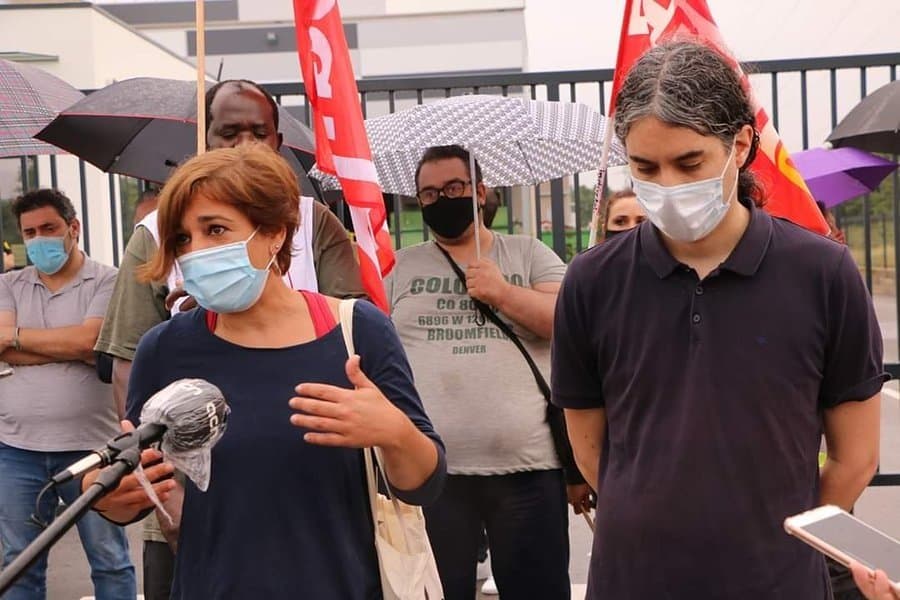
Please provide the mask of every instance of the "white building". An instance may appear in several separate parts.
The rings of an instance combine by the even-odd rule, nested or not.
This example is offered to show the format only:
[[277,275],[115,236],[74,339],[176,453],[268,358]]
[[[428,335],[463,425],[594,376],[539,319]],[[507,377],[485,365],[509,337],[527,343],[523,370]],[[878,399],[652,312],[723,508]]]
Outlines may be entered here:
[[[525,70],[528,52],[525,27],[525,0],[342,0],[339,4],[356,76],[360,78],[422,74],[513,72]],[[205,0],[207,69],[216,75],[221,64],[221,78],[246,78],[264,82],[298,81],[300,77],[294,28],[293,3],[289,0]],[[193,58],[196,54],[196,37],[193,0],[98,0],[103,8],[179,55]]]
[[[481,74],[613,67],[625,0],[339,0],[355,72],[360,79],[412,75]],[[113,80],[136,74],[194,78],[190,64],[197,52],[193,0],[98,0],[99,9],[74,0],[58,0],[52,5],[36,0],[0,0],[0,50],[24,53],[18,56],[39,59],[38,65],[83,88],[99,87]],[[865,0],[865,9],[853,10],[848,3],[807,0],[786,5],[778,0],[761,0],[750,5],[729,0],[707,0],[724,36],[739,57],[751,60],[892,51],[897,47],[890,30],[900,11],[898,0]],[[292,0],[205,0],[207,69],[212,77],[253,79],[265,83],[299,81]],[[808,73],[808,106],[801,107],[798,72],[786,74],[779,79],[780,132],[789,150],[820,144],[831,129],[829,73],[821,70]],[[839,119],[860,99],[859,72],[852,69],[837,70]],[[536,224],[527,220],[535,213],[527,191],[516,195],[515,218],[523,220],[524,231],[535,231]],[[768,73],[750,78],[762,103],[772,113],[773,91]],[[867,71],[868,92],[887,82],[889,68],[874,68]],[[100,181],[98,193],[90,192],[91,212],[104,211],[106,182]],[[578,100],[598,106],[598,94],[586,85],[579,87]],[[387,112],[387,101],[372,102],[371,94],[368,117]],[[548,194],[541,192],[541,220],[546,221],[551,213]],[[397,94],[397,110],[416,103],[412,94]],[[613,185],[624,185],[622,172],[610,174]],[[583,174],[581,185],[593,185],[593,174]],[[807,132],[803,132],[803,110],[808,111]],[[8,196],[0,174],[0,198]],[[574,225],[573,213],[567,210],[566,225]],[[298,103],[299,98],[286,96],[284,104]],[[77,185],[66,188],[77,193]]]
[[[193,79],[196,53],[195,4],[193,0],[100,0],[94,5],[79,1],[0,0],[0,52],[7,51],[13,59],[28,60],[81,89],[96,89],[114,81],[138,75]],[[518,72],[526,70],[528,52],[525,23],[525,0],[341,0],[340,5],[353,67],[358,78],[434,74]],[[300,81],[292,2],[288,0],[206,0],[206,69],[213,78],[247,78],[266,83]],[[97,258],[112,263],[115,256],[112,246],[108,177],[89,166],[88,188],[91,254]],[[80,206],[78,170],[74,158],[59,158],[59,186]],[[18,180],[19,161],[0,161],[0,198],[9,199]],[[48,159],[39,160],[40,184],[49,185]],[[375,114],[387,111],[387,102],[370,105]],[[119,257],[123,240],[118,235]],[[297,101],[286,97],[286,105]]]
[[[340,0],[339,5],[355,74],[358,79],[428,75],[514,73],[527,71],[528,51],[525,16],[526,0]],[[301,81],[294,27],[293,1],[289,0],[205,0],[206,69],[217,79],[244,78],[266,83]],[[195,4],[193,0],[97,0],[103,8],[174,52],[195,61],[196,55]],[[516,211],[526,230],[535,231],[533,199],[529,189],[514,192],[512,200],[517,206]],[[384,94],[367,99],[368,116],[384,114],[390,109]],[[399,93],[395,109],[400,110],[416,104],[415,93]],[[550,194],[542,194],[542,215],[550,215]],[[299,101],[296,97],[284,97],[282,103],[289,106]],[[291,111],[302,120],[305,112],[300,106]]]
[[[188,61],[99,8],[87,2],[57,2],[53,4],[17,1],[0,3],[0,58],[27,62],[52,74],[80,89],[97,89],[118,80],[139,76],[165,77],[179,79],[196,79],[195,67]],[[122,250],[122,232],[121,213],[113,223],[110,199],[110,178],[89,164],[85,170],[86,196],[88,209],[87,220],[82,213],[82,201],[78,160],[65,154],[57,158],[58,186],[73,201],[81,219],[89,223],[90,253],[96,259],[112,265],[116,254],[113,245],[113,230],[117,232],[119,257]],[[7,201],[18,192],[20,161],[16,159],[0,160],[0,199]],[[49,157],[39,157],[38,162],[39,183],[43,188],[51,186]],[[118,205],[119,178],[113,177],[114,197]]]

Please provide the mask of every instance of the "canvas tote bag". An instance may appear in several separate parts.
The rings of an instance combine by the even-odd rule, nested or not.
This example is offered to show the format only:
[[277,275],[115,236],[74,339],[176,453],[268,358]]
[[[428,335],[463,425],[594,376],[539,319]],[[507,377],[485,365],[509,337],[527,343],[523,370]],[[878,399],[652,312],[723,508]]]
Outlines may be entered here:
[[[408,505],[390,495],[386,477],[382,468],[383,462],[381,450],[377,447],[363,448],[368,492],[374,526],[375,542],[384,600],[442,600],[444,596],[436,564],[427,534],[423,513],[420,507]],[[348,356],[355,354],[352,331],[354,300],[343,300],[339,306],[341,327]],[[384,482],[388,495],[381,494],[378,489],[378,475]]]

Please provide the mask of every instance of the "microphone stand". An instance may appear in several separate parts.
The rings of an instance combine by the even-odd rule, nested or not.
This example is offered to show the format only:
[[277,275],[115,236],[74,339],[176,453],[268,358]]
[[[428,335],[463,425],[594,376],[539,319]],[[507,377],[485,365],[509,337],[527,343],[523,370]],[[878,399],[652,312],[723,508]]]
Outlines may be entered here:
[[94,483],[90,486],[4,569],[0,573],[0,597],[38,560],[38,558],[54,544],[105,494],[118,486],[122,478],[136,469],[140,463],[141,449],[135,440],[134,444],[119,453],[112,465],[100,472]]

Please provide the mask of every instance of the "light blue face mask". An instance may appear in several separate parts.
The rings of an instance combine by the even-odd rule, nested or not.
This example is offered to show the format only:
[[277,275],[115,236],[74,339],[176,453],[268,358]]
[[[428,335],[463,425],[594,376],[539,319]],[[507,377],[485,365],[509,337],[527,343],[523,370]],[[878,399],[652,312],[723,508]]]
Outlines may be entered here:
[[68,260],[71,250],[67,251],[65,245],[66,236],[58,237],[37,236],[25,241],[27,256],[31,263],[41,272],[48,275],[52,275],[60,271]]
[[259,298],[264,288],[270,268],[275,259],[275,254],[263,270],[255,268],[250,261],[247,245],[257,233],[258,229],[246,240],[189,253],[177,259],[184,278],[184,289],[205,309],[219,313],[230,313],[241,312],[251,307]]

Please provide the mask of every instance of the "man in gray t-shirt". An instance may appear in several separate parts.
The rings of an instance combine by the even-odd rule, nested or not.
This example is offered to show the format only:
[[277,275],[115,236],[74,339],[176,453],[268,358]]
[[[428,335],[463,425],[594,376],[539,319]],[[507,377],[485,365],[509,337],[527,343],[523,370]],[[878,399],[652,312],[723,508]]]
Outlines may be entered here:
[[[115,283],[116,269],[93,261],[77,248],[80,226],[70,200],[55,190],[37,190],[20,197],[12,204],[32,266],[0,276],[0,359],[12,365],[12,373],[0,378],[0,543],[3,549],[3,565],[9,564],[41,531],[30,520],[39,491],[51,476],[118,434],[117,414],[110,387],[100,382],[91,363],[94,359],[93,347]],[[78,523],[79,535],[90,565],[97,598],[135,598],[136,584],[124,530],[90,511]],[[47,559],[44,555],[10,590],[11,596],[20,599],[44,599]],[[75,480],[44,493],[37,517],[49,522],[60,500],[70,504],[80,494],[80,480]]]
[[[566,265],[540,241],[527,237],[496,234],[474,220],[468,152],[457,146],[430,148],[421,161],[416,178],[423,219],[437,240],[398,251],[396,267],[386,282],[394,322],[406,350],[426,410],[446,444],[449,477],[440,500],[425,509],[426,521],[447,600],[473,599],[478,548],[483,528],[488,534],[494,576],[501,596],[556,599],[569,598],[567,517],[565,481],[547,418],[548,405],[523,355],[500,328],[481,317],[473,298],[492,306],[522,342],[545,377],[549,377],[549,343],[555,299]],[[589,490],[584,485],[571,488],[580,511]],[[483,207],[486,192],[476,165],[476,192]],[[462,282],[450,264],[451,258],[466,275]],[[476,259],[475,236],[480,238],[481,260]]]

